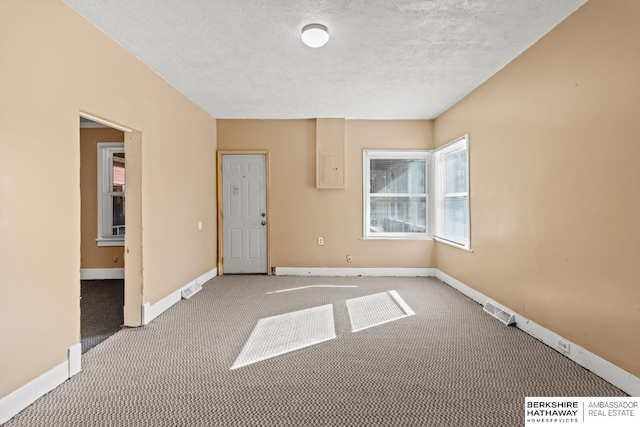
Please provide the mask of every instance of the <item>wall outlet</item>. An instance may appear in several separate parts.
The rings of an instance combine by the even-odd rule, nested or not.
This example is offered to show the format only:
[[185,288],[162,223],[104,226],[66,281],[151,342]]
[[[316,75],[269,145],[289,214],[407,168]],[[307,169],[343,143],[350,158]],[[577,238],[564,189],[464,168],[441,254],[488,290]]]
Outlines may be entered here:
[[324,245],[324,238],[322,237],[318,237],[317,240],[317,244],[320,246]]
[[353,259],[351,255],[347,255],[346,257],[346,261],[349,263],[350,263],[354,260]]
[[561,339],[558,339],[557,346],[558,349],[562,352],[566,354],[570,354],[570,344],[567,342]]

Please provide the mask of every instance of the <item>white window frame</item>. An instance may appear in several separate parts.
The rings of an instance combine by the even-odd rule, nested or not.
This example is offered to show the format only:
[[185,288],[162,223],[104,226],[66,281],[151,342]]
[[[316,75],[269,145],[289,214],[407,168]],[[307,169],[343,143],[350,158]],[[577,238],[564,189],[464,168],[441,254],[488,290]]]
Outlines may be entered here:
[[98,190],[97,194],[98,206],[97,214],[98,218],[98,235],[96,241],[98,246],[124,246],[125,236],[112,236],[111,232],[113,221],[113,217],[112,197],[120,195],[124,197],[126,192],[113,192],[111,187],[113,171],[113,160],[114,154],[123,153],[125,152],[124,142],[120,143],[111,143],[97,143],[97,166]]
[[[364,149],[363,155],[363,239],[367,240],[384,239],[429,240],[433,239],[430,233],[430,187],[431,176],[430,174],[431,152],[427,150],[388,150]],[[372,159],[425,159],[425,193],[404,193],[400,194],[392,193],[388,193],[375,195],[372,197],[425,197],[426,208],[425,213],[425,223],[426,229],[424,233],[405,232],[407,233],[375,232],[370,231],[370,203],[371,199],[370,188],[370,164]]]
[[[433,177],[432,182],[434,183],[433,192],[433,212],[435,226],[434,229],[434,237],[436,241],[451,245],[460,248],[471,251],[470,205],[469,188],[470,181],[469,178],[469,135],[467,134],[456,139],[433,151]],[[466,223],[467,234],[466,239],[460,239],[444,235],[444,200],[448,197],[459,197],[462,196],[467,196],[467,225]],[[444,157],[463,150],[466,152],[467,167],[466,174],[466,192],[448,194],[444,192],[445,184],[445,180]]]

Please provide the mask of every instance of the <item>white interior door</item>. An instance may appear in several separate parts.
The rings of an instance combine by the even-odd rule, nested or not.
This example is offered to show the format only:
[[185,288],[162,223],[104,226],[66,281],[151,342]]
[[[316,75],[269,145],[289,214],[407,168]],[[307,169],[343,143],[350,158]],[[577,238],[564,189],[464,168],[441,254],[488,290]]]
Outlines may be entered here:
[[266,189],[266,156],[262,154],[222,154],[222,183],[223,193],[222,197],[223,241],[224,245],[223,258],[223,270],[225,274],[242,273],[267,273],[267,244]]

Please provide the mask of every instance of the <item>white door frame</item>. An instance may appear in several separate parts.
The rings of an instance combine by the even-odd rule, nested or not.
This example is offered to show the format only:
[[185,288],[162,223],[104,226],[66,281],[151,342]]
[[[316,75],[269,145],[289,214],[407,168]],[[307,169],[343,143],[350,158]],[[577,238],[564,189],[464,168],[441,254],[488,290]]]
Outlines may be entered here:
[[217,152],[217,203],[218,225],[217,240],[218,246],[217,253],[218,255],[217,270],[218,275],[224,275],[224,226],[222,214],[223,210],[223,193],[222,180],[222,155],[246,155],[259,154],[265,156],[266,193],[266,211],[268,220],[266,225],[267,241],[267,274],[272,275],[271,258],[270,217],[271,218],[269,198],[270,189],[269,154],[269,150],[247,150],[231,151],[223,150]]
[[143,279],[142,270],[143,261],[142,244],[142,138],[141,132],[80,109],[79,116],[124,132],[124,144],[127,161],[125,219],[127,229],[125,235],[124,258],[124,288],[125,292],[124,307],[124,325],[131,327],[142,326]]

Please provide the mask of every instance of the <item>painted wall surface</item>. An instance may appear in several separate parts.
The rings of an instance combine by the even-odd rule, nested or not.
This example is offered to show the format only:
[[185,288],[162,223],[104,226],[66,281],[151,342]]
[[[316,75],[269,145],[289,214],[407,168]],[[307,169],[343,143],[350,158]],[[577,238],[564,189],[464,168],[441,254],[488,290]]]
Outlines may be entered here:
[[438,268],[527,317],[635,375],[640,377],[640,282],[637,266],[640,255],[637,239],[640,234],[640,143],[637,136],[640,113],[640,25],[640,2],[633,0],[608,1],[591,0],[510,64],[435,121],[435,142],[439,146],[465,133],[470,132],[471,229],[472,253],[437,243]]
[[[432,121],[345,121],[346,189],[316,189],[316,128],[314,119],[304,120],[217,120],[219,150],[270,150],[270,188],[269,199],[271,238],[271,266],[276,267],[435,267],[434,241],[362,240],[363,220],[363,149],[432,149]],[[317,246],[317,236],[324,236],[324,246]],[[353,257],[353,263],[347,263],[346,254]]]
[[[143,302],[155,302],[216,266],[216,226],[215,171],[216,125],[213,119],[124,49],[59,0],[3,0],[0,4],[0,242],[0,344],[0,399],[66,360],[68,348],[80,341],[80,233],[81,225],[79,112],[83,111],[140,131],[142,136],[142,245],[144,269]],[[197,222],[202,221],[204,230],[198,231]]]
[[98,217],[97,213],[98,209],[97,166],[97,142],[124,142],[124,132],[110,128],[82,128],[80,132],[80,179],[81,201],[81,268],[124,268],[124,246],[111,247],[107,246],[98,246],[96,241],[97,235]]

